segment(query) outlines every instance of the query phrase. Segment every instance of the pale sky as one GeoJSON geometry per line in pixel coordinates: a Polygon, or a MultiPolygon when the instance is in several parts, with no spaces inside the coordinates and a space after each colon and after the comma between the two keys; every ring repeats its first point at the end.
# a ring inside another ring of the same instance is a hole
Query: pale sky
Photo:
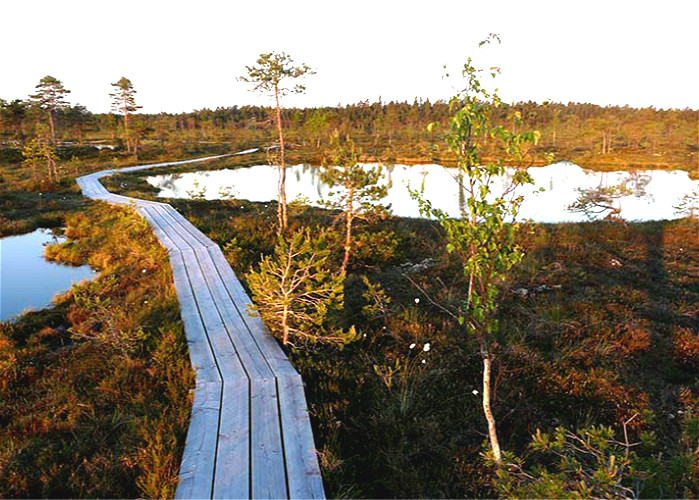
{"type": "Polygon", "coordinates": [[[453,0],[395,1],[391,0],[309,1],[121,0],[117,3],[98,0],[4,0],[0,5],[1,99],[27,98],[42,77],[49,74],[63,81],[72,104],[82,104],[95,113],[109,111],[111,84],[124,75],[133,82],[143,112],[185,112],[208,107],[272,103],[268,98],[248,91],[249,86],[235,79],[264,52],[282,51],[318,71],[306,80],[307,94],[286,97],[285,106],[321,106],[381,100],[448,99],[454,85],[442,79],[444,63],[455,74],[469,55],[481,67],[500,66],[503,74],[497,80],[500,96],[507,102],[525,100],[570,102],[699,109],[699,0],[503,0],[495,1],[453,0]],[[477,43],[491,32],[500,34],[503,44],[477,49],[477,43]]]}

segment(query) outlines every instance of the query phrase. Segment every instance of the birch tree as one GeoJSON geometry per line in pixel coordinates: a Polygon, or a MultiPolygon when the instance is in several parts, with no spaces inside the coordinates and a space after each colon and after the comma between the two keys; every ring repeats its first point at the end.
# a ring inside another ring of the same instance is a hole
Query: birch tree
{"type": "MultiPolygon", "coordinates": [[[[521,116],[516,112],[512,117],[515,127],[509,130],[491,123],[491,110],[500,106],[501,101],[495,93],[488,92],[480,82],[480,69],[475,68],[470,57],[461,72],[467,86],[451,99],[450,104],[453,114],[447,125],[446,140],[448,146],[457,156],[458,173],[454,178],[462,192],[464,204],[460,218],[450,218],[447,213],[434,207],[420,192],[412,191],[413,196],[418,199],[422,214],[436,218],[446,233],[446,251],[460,261],[467,284],[465,295],[456,307],[444,308],[456,319],[466,335],[475,337],[483,364],[482,375],[482,405],[488,428],[488,434],[493,460],[499,465],[502,459],[492,398],[492,374],[494,355],[492,348],[499,326],[497,318],[499,285],[504,282],[512,268],[522,260],[524,254],[516,241],[517,226],[516,219],[523,199],[516,191],[516,186],[533,182],[524,165],[527,145],[538,142],[539,132],[516,132],[522,125],[521,116]],[[501,158],[492,162],[484,162],[480,155],[486,138],[500,144],[501,158]],[[505,170],[507,165],[512,165],[514,172],[505,170]]],[[[490,73],[494,78],[499,72],[498,68],[491,68],[490,73]]],[[[485,43],[498,38],[492,34],[485,43]]]]}

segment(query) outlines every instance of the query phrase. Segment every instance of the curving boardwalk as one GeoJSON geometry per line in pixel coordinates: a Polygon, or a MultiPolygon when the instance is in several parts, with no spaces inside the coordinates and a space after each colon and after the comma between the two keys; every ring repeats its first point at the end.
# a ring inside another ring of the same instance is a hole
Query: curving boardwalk
{"type": "Polygon", "coordinates": [[[169,205],[111,194],[100,184],[99,179],[119,171],[124,172],[209,160],[229,155],[222,155],[184,161],[105,170],[76,179],[85,196],[115,204],[134,205],[137,211],[148,220],[160,241],[168,250],[192,364],[196,372],[196,385],[190,423],[175,498],[324,498],[324,492],[305,400],[302,380],[276,342],[269,334],[258,316],[249,316],[247,309],[250,300],[225,259],[219,247],[169,205]]]}

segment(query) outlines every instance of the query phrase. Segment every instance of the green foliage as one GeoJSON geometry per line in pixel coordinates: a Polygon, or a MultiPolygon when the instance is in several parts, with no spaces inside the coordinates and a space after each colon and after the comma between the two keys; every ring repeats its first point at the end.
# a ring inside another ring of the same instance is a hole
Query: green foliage
{"type": "Polygon", "coordinates": [[[383,169],[381,165],[370,167],[360,163],[361,153],[356,147],[351,139],[346,139],[343,144],[338,137],[335,142],[333,160],[334,165],[325,167],[321,173],[321,180],[332,189],[328,194],[329,199],[323,203],[329,209],[342,211],[342,217],[347,218],[350,213],[353,218],[362,218],[379,217],[387,213],[386,208],[377,203],[387,195],[387,186],[381,183],[383,173],[383,169]]]}
{"type": "MultiPolygon", "coordinates": [[[[516,241],[518,226],[516,220],[523,198],[514,191],[519,186],[533,181],[522,164],[527,154],[526,146],[538,142],[539,132],[511,132],[498,125],[491,125],[491,111],[501,105],[498,96],[487,91],[479,80],[479,70],[472,66],[470,58],[461,73],[467,82],[467,87],[451,99],[450,105],[455,112],[448,122],[446,141],[449,147],[457,156],[459,189],[463,192],[462,217],[455,219],[449,218],[446,213],[433,207],[430,201],[423,198],[421,192],[411,191],[412,196],[419,201],[422,214],[436,218],[445,231],[447,252],[456,256],[462,264],[464,274],[469,280],[468,292],[458,311],[459,321],[480,338],[497,328],[491,317],[497,306],[498,284],[504,280],[510,271],[524,256],[516,241]],[[501,144],[502,158],[495,162],[482,162],[481,154],[486,137],[501,144]],[[517,169],[500,192],[493,192],[496,179],[504,178],[506,163],[514,163],[517,169]]],[[[517,112],[513,118],[517,126],[522,124],[521,117],[517,112]]]]}
{"type": "Polygon", "coordinates": [[[401,241],[395,232],[391,230],[364,230],[353,236],[353,246],[352,250],[357,262],[365,266],[384,266],[396,262],[400,251],[401,241]]]}
{"type": "Polygon", "coordinates": [[[39,175],[38,171],[39,167],[46,168],[46,178],[49,183],[55,182],[56,183],[60,182],[60,177],[57,163],[58,157],[56,150],[46,139],[36,138],[28,142],[22,152],[24,158],[22,162],[25,167],[31,169],[33,178],[37,179],[39,175]]]}
{"type": "Polygon", "coordinates": [[[68,104],[65,100],[65,96],[70,93],[70,90],[65,89],[61,81],[49,75],[47,75],[40,80],[36,87],[36,94],[29,96],[35,103],[43,109],[52,112],[64,107],[68,104]]]}
{"type": "Polygon", "coordinates": [[[124,115],[126,115],[135,112],[142,107],[135,104],[135,97],[136,91],[128,78],[122,76],[120,80],[110,85],[114,88],[114,92],[109,94],[112,100],[112,111],[124,115]]]}
{"type": "Polygon", "coordinates": [[[613,428],[601,426],[591,426],[574,433],[562,427],[557,428],[553,433],[542,433],[539,429],[534,436],[530,447],[535,465],[525,469],[523,460],[511,455],[506,456],[505,460],[511,462],[497,470],[496,486],[501,496],[511,498],[635,498],[635,490],[630,486],[641,476],[635,466],[637,458],[629,443],[622,443],[615,440],[613,428]]]}
{"type": "Polygon", "coordinates": [[[361,153],[355,149],[354,143],[348,137],[343,144],[338,135],[334,139],[334,148],[333,163],[337,166],[328,166],[321,172],[322,181],[329,186],[331,190],[328,194],[329,200],[325,200],[324,204],[327,208],[340,211],[340,218],[344,219],[345,232],[344,247],[344,256],[341,269],[342,274],[346,273],[351,253],[355,245],[353,238],[354,224],[356,220],[374,220],[378,217],[385,217],[387,209],[377,203],[387,195],[387,186],[379,184],[382,177],[382,166],[369,167],[359,163],[361,153]]]}
{"type": "Polygon", "coordinates": [[[252,271],[248,276],[248,283],[252,291],[255,310],[259,311],[262,318],[273,333],[282,337],[284,344],[290,343],[290,337],[294,337],[294,342],[344,342],[352,337],[353,331],[347,334],[333,326],[329,316],[341,308],[343,299],[342,284],[342,276],[328,271],[328,260],[331,254],[326,231],[314,234],[307,230],[297,232],[290,236],[288,241],[280,236],[273,256],[263,257],[258,271],[252,271]]]}
{"type": "MultiPolygon", "coordinates": [[[[283,234],[288,228],[287,204],[285,187],[286,171],[286,157],[280,100],[280,96],[284,96],[291,91],[298,93],[305,92],[305,86],[298,84],[291,88],[283,86],[284,80],[296,79],[305,75],[314,73],[307,65],[293,66],[293,59],[285,53],[268,53],[260,55],[257,61],[257,66],[247,66],[247,75],[239,78],[241,81],[253,84],[253,90],[271,93],[275,100],[275,118],[279,142],[279,172],[280,176],[278,186],[278,234],[283,234]]],[[[273,165],[277,162],[269,163],[273,165]]]]}
{"type": "MultiPolygon", "coordinates": [[[[511,269],[522,260],[524,254],[516,239],[518,227],[516,220],[523,197],[516,194],[516,188],[532,181],[524,162],[528,152],[527,146],[538,143],[539,132],[514,132],[522,123],[521,114],[517,111],[512,118],[513,126],[511,131],[492,123],[492,114],[501,105],[497,94],[489,92],[481,83],[478,69],[473,66],[470,57],[461,72],[466,84],[465,88],[451,99],[450,106],[454,114],[448,121],[446,143],[456,156],[461,209],[461,218],[450,219],[444,211],[433,208],[431,202],[423,198],[424,184],[421,192],[411,191],[411,195],[419,201],[422,215],[435,217],[445,231],[446,251],[458,259],[467,282],[467,289],[452,316],[477,340],[483,362],[483,407],[488,424],[491,447],[496,462],[500,463],[500,451],[494,418],[490,409],[490,392],[492,357],[491,346],[498,331],[499,323],[495,315],[499,305],[499,288],[509,275],[511,269]],[[483,161],[481,154],[486,140],[496,141],[500,155],[496,161],[483,161]],[[502,192],[494,192],[495,180],[504,178],[506,164],[514,164],[515,172],[504,185],[502,192]]],[[[499,37],[492,34],[481,45],[499,37]]],[[[491,67],[491,76],[495,77],[499,70],[491,67]]]]}
{"type": "Polygon", "coordinates": [[[253,90],[271,93],[273,94],[277,92],[281,95],[285,95],[290,92],[297,93],[301,93],[305,91],[305,86],[298,84],[290,88],[279,86],[285,79],[294,79],[308,75],[315,74],[313,70],[305,64],[294,66],[294,62],[292,58],[284,52],[278,53],[262,53],[256,62],[256,66],[246,66],[247,75],[238,78],[244,82],[253,84],[253,90]]]}
{"type": "Polygon", "coordinates": [[[379,283],[372,283],[367,276],[362,276],[361,279],[366,289],[362,294],[365,304],[361,310],[369,322],[381,318],[386,325],[391,311],[391,298],[379,283]]]}

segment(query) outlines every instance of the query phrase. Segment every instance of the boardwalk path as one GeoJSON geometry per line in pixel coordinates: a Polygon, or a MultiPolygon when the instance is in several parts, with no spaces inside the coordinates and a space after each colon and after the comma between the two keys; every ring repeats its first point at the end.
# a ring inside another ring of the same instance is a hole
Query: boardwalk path
{"type": "Polygon", "coordinates": [[[192,364],[196,372],[196,386],[190,423],[175,498],[325,498],[301,379],[277,343],[269,334],[258,316],[251,317],[246,310],[250,300],[225,259],[219,247],[168,204],[135,199],[110,193],[99,182],[100,178],[111,174],[209,160],[228,154],[184,161],[106,170],[81,177],[77,181],[85,196],[115,204],[134,205],[137,211],[148,220],[160,241],[168,250],[192,364]]]}

